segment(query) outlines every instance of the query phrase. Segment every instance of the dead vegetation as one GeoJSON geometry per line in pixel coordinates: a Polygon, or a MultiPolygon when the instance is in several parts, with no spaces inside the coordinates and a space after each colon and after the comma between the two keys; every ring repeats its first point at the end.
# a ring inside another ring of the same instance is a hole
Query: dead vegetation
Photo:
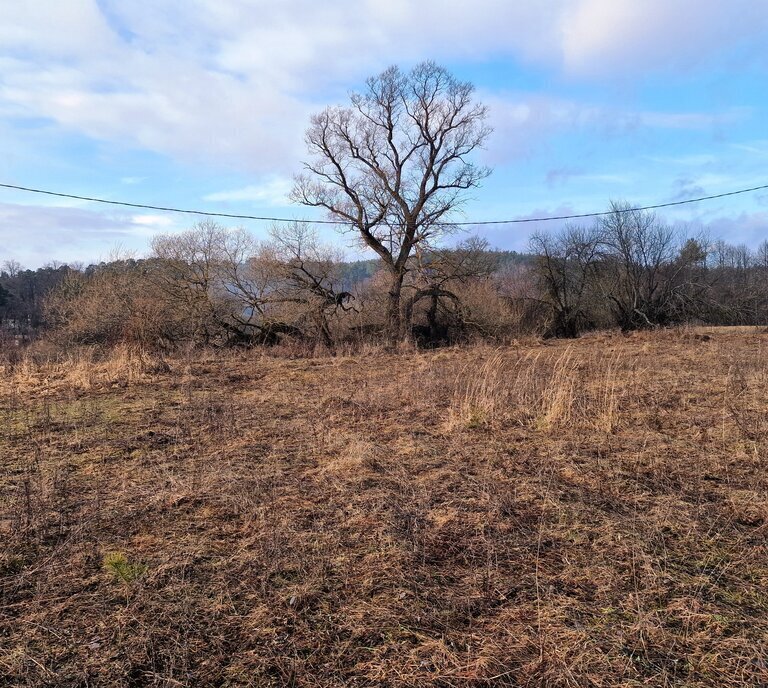
{"type": "Polygon", "coordinates": [[[751,328],[594,335],[571,342],[525,340],[504,348],[478,347],[292,360],[257,351],[176,354],[166,362],[130,348],[102,358],[91,348],[65,358],[39,352],[4,361],[0,390],[0,683],[18,686],[493,686],[755,686],[768,684],[767,434],[768,335],[751,328]]]}

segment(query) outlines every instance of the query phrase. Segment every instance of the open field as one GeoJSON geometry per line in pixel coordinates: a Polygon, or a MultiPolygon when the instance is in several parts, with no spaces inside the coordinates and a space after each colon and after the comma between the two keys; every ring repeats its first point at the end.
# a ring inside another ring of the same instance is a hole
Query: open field
{"type": "Polygon", "coordinates": [[[21,360],[0,373],[0,685],[44,686],[749,686],[768,685],[768,335],[755,328],[591,335],[575,341],[529,341],[499,349],[482,347],[291,360],[256,352],[190,355],[168,360],[170,369],[127,349],[100,363],[82,354],[58,363],[21,360]]]}

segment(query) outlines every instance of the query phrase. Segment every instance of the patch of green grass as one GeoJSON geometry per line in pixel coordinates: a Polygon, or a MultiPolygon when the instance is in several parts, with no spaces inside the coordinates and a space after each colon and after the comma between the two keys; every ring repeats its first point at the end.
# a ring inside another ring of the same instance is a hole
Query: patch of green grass
{"type": "Polygon", "coordinates": [[[129,584],[144,575],[148,569],[146,565],[130,562],[124,553],[118,552],[110,552],[105,555],[102,562],[104,569],[113,575],[115,579],[123,582],[129,584]]]}

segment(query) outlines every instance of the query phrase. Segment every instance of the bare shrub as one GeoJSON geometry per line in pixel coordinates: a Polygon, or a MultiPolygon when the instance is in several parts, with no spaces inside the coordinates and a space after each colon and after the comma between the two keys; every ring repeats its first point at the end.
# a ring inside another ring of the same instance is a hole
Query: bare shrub
{"type": "Polygon", "coordinates": [[[141,346],[157,346],[159,342],[173,340],[187,314],[173,307],[158,289],[152,273],[152,266],[131,261],[113,261],[105,266],[86,273],[70,271],[57,289],[50,294],[46,301],[46,315],[53,327],[52,338],[60,343],[113,345],[120,343],[129,343],[141,346]]]}
{"type": "Polygon", "coordinates": [[[460,300],[463,324],[472,339],[487,339],[491,341],[503,341],[530,331],[525,322],[525,313],[503,293],[498,282],[492,279],[475,280],[454,290],[460,300]]]}

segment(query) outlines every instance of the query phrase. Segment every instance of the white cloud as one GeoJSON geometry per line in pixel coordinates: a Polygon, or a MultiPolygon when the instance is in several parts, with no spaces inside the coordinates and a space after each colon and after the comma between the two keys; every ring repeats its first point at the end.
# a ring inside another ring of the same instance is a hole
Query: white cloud
{"type": "Polygon", "coordinates": [[[768,140],[759,140],[750,142],[737,144],[733,144],[733,148],[742,153],[746,153],[752,156],[763,158],[768,157],[768,140]]]}
{"type": "Polygon", "coordinates": [[[489,106],[491,123],[495,131],[488,151],[484,154],[491,165],[517,158],[526,157],[541,149],[543,142],[562,131],[588,130],[604,137],[620,136],[624,137],[645,129],[718,133],[722,127],[738,121],[748,113],[742,108],[730,108],[721,112],[703,113],[679,111],[667,112],[641,111],[592,104],[539,95],[502,93],[497,94],[487,92],[480,94],[481,100],[489,106]]]}
{"type": "Polygon", "coordinates": [[[203,200],[216,202],[247,201],[266,206],[284,206],[288,204],[287,198],[292,186],[292,182],[289,178],[272,175],[259,184],[250,185],[238,189],[216,192],[204,196],[203,200]]]}
{"type": "Polygon", "coordinates": [[[11,105],[11,114],[41,116],[52,119],[64,128],[122,146],[127,145],[166,154],[181,160],[236,165],[247,169],[264,171],[283,167],[285,160],[295,159],[302,130],[308,120],[308,108],[290,96],[252,81],[244,85],[236,77],[213,71],[169,57],[157,60],[145,55],[128,53],[115,64],[92,63],[89,69],[55,66],[43,69],[19,60],[4,60],[0,67],[6,76],[0,86],[0,99],[11,105]]]}
{"type": "Polygon", "coordinates": [[[108,25],[97,3],[92,0],[63,0],[59,2],[47,2],[43,0],[31,0],[27,2],[7,2],[0,4],[0,44],[12,49],[20,48],[37,55],[59,58],[79,58],[102,55],[113,48],[113,44],[108,25]]]}
{"type": "Polygon", "coordinates": [[[714,238],[720,238],[735,244],[743,243],[754,248],[768,237],[768,212],[763,211],[753,212],[743,212],[735,215],[722,209],[719,214],[699,224],[714,238]]]}
{"type": "Polygon", "coordinates": [[[135,215],[130,218],[132,224],[142,227],[146,227],[154,229],[163,229],[176,226],[176,222],[167,215],[135,215]]]}
{"type": "MultiPolygon", "coordinates": [[[[310,113],[326,103],[345,99],[348,86],[394,61],[406,64],[427,57],[450,61],[513,57],[577,75],[600,74],[633,79],[648,69],[683,69],[733,46],[746,46],[748,55],[765,56],[755,48],[768,24],[768,3],[746,0],[546,0],[537,3],[502,0],[425,0],[417,4],[404,0],[338,0],[322,3],[294,0],[277,3],[248,3],[237,0],[160,0],[142,4],[127,0],[27,0],[0,4],[0,115],[44,117],[69,130],[125,147],[135,147],[206,165],[234,165],[254,174],[293,172],[303,154],[302,135],[310,113]]],[[[547,131],[552,122],[609,120],[590,106],[554,103],[528,96],[524,102],[498,103],[509,153],[525,154],[530,131],[547,131]],[[520,123],[522,134],[511,131],[520,123]]],[[[713,125],[713,115],[693,113],[641,113],[620,118],[619,127],[638,126],[705,129],[713,125]]]]}
{"type": "Polygon", "coordinates": [[[567,183],[572,180],[594,183],[600,185],[605,184],[615,186],[626,186],[635,181],[635,175],[630,174],[592,173],[577,167],[561,167],[548,170],[545,176],[545,181],[548,186],[552,187],[567,183]]]}
{"type": "Polygon", "coordinates": [[[134,215],[117,213],[111,214],[82,208],[0,203],[0,244],[3,248],[3,259],[14,259],[29,267],[37,267],[53,259],[61,261],[96,261],[107,258],[119,245],[127,250],[145,250],[147,238],[161,231],[169,231],[176,227],[175,221],[167,216],[140,214],[134,215]]]}
{"type": "Polygon", "coordinates": [[[762,35],[768,28],[768,4],[752,0],[597,0],[579,0],[570,4],[561,14],[562,60],[564,68],[571,73],[617,75],[652,69],[676,70],[688,68],[711,59],[713,55],[737,47],[761,51],[764,61],[764,52],[761,44],[766,39],[762,35]]]}
{"type": "Polygon", "coordinates": [[[644,126],[670,129],[691,130],[714,130],[739,121],[748,118],[752,112],[747,108],[729,108],[721,112],[713,113],[685,112],[643,112],[638,115],[638,119],[644,126]]]}
{"type": "Polygon", "coordinates": [[[717,156],[710,154],[687,154],[689,155],[671,156],[656,156],[652,155],[644,156],[649,161],[666,165],[676,168],[681,167],[702,167],[717,162],[717,156]]]}

